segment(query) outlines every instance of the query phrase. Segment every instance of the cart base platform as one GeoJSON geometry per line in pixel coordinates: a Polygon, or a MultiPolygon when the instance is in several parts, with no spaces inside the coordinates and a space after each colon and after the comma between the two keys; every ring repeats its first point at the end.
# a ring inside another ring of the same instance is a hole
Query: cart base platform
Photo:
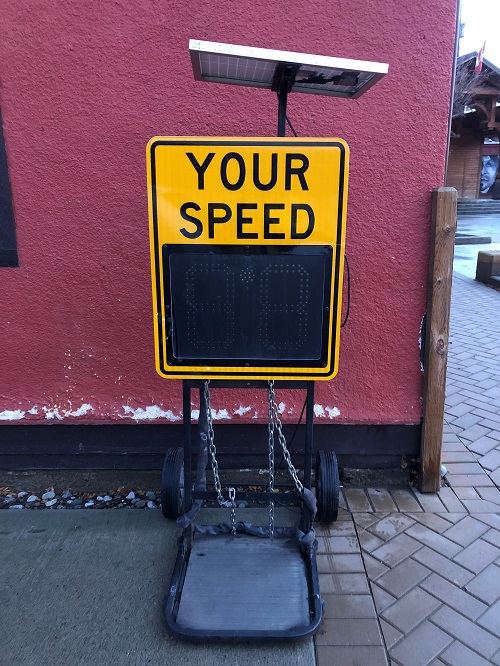
{"type": "Polygon", "coordinates": [[[316,630],[321,620],[322,610],[314,550],[303,552],[295,539],[285,538],[266,539],[244,535],[210,535],[194,534],[191,549],[186,547],[186,534],[182,540],[172,579],[166,610],[167,624],[173,633],[190,639],[279,638],[298,638],[308,636],[316,630]]]}

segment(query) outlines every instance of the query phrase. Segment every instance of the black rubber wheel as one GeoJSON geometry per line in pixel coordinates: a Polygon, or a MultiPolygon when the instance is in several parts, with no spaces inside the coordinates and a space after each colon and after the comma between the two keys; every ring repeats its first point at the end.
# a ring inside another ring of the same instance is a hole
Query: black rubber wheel
{"type": "Polygon", "coordinates": [[[161,484],[161,504],[163,516],[169,519],[175,520],[184,514],[184,453],[182,448],[171,448],[167,450],[164,461],[161,484]]]}
{"type": "Polygon", "coordinates": [[[335,521],[338,515],[340,487],[338,465],[336,456],[333,451],[318,451],[316,455],[315,470],[316,488],[317,514],[316,519],[322,523],[330,523],[335,521]]]}

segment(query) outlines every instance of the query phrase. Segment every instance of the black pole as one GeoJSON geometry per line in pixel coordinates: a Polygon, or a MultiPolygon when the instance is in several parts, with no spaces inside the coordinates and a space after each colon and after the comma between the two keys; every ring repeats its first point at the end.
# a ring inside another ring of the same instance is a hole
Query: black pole
{"type": "Polygon", "coordinates": [[[278,94],[278,130],[277,137],[284,137],[286,134],[286,116],[287,106],[288,86],[289,80],[287,76],[283,75],[280,80],[278,94]]]}

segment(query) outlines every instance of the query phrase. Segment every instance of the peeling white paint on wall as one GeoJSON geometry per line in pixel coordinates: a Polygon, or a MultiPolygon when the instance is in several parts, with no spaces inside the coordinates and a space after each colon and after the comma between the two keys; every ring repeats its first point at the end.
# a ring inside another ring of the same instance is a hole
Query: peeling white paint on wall
{"type": "Polygon", "coordinates": [[[123,405],[122,407],[126,415],[137,421],[142,420],[154,420],[160,418],[165,418],[171,421],[177,421],[181,420],[181,417],[175,414],[170,410],[164,410],[160,407],[156,405],[147,406],[145,409],[141,408],[134,409],[127,405],[123,405]]]}
{"type": "Polygon", "coordinates": [[[45,418],[48,420],[56,419],[59,420],[63,420],[63,416],[59,413],[59,409],[57,407],[53,408],[42,407],[42,411],[43,410],[45,414],[45,418]]]}
{"type": "Polygon", "coordinates": [[[338,408],[334,407],[333,408],[329,407],[325,407],[325,411],[327,412],[330,419],[337,417],[340,415],[340,411],[338,408]]]}
{"type": "Polygon", "coordinates": [[[198,409],[192,409],[191,412],[191,419],[194,420],[198,420],[199,418],[200,410],[198,409]]]}
{"type": "Polygon", "coordinates": [[[212,414],[212,419],[215,420],[227,420],[231,419],[231,417],[228,413],[227,409],[221,409],[217,411],[213,409],[211,410],[212,414]]]}
{"type": "Polygon", "coordinates": [[[64,416],[69,417],[77,417],[86,415],[89,411],[94,411],[92,406],[91,405],[87,403],[83,403],[77,410],[73,411],[69,410],[65,410],[64,412],[64,416]]]}
{"type": "Polygon", "coordinates": [[[314,413],[316,417],[321,418],[327,418],[332,419],[340,415],[340,410],[335,407],[324,407],[318,404],[314,404],[314,413]]]}
{"type": "Polygon", "coordinates": [[[314,415],[317,417],[325,417],[326,415],[322,405],[316,404],[314,404],[314,415]]]}
{"type": "Polygon", "coordinates": [[[279,414],[283,414],[286,408],[286,407],[285,403],[281,402],[280,402],[278,406],[278,412],[279,414]]]}
{"type": "Polygon", "coordinates": [[[25,411],[21,410],[5,410],[1,412],[0,413],[0,420],[21,420],[25,415],[25,411]]]}
{"type": "Polygon", "coordinates": [[[38,413],[38,408],[36,405],[29,409],[27,413],[33,415],[37,415],[38,413]]]}
{"type": "Polygon", "coordinates": [[[240,407],[232,413],[235,415],[243,416],[245,414],[252,410],[251,406],[244,407],[240,405],[240,407]]]}

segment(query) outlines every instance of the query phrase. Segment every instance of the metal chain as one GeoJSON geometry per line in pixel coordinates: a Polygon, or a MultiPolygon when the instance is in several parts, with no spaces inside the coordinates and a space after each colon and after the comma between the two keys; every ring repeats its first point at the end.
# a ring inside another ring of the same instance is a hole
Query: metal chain
{"type": "Polygon", "coordinates": [[[219,506],[234,509],[234,498],[226,501],[223,497],[219,474],[218,465],[216,458],[216,453],[217,453],[214,441],[214,436],[212,416],[210,404],[210,400],[209,381],[205,380],[204,385],[204,394],[207,419],[207,429],[208,449],[214,478],[214,482],[219,506]]]}
{"type": "Polygon", "coordinates": [[[229,491],[229,499],[231,503],[231,532],[233,535],[236,534],[236,525],[235,514],[236,504],[235,499],[236,491],[234,487],[230,487],[228,493],[229,491]]]}
{"type": "Polygon", "coordinates": [[[297,472],[291,460],[290,454],[286,445],[286,439],[283,434],[281,421],[279,417],[278,409],[275,401],[274,384],[274,380],[269,380],[269,392],[268,390],[270,410],[272,414],[272,418],[275,424],[278,435],[278,438],[283,451],[283,455],[288,467],[289,472],[292,477],[297,490],[301,495],[303,493],[304,487],[298,476],[297,472]]]}
{"type": "MultiPolygon", "coordinates": [[[[268,441],[269,473],[269,481],[268,490],[270,493],[274,492],[275,459],[274,454],[274,423],[272,406],[271,382],[268,391],[269,406],[268,411],[268,432],[269,434],[268,441]]],[[[269,535],[272,540],[274,537],[274,501],[269,501],[269,535]]]]}

